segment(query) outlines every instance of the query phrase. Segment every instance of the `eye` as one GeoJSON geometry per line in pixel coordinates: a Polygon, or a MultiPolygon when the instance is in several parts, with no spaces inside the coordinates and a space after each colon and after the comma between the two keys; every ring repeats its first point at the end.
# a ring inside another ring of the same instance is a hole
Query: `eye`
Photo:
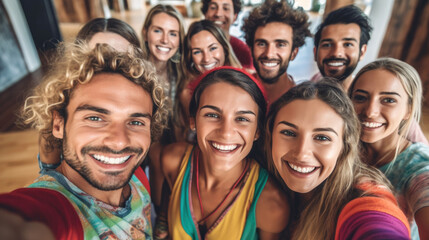
{"type": "Polygon", "coordinates": [[[266,45],[266,43],[262,42],[256,42],[256,46],[261,47],[265,47],[266,45]]]}
{"type": "Polygon", "coordinates": [[[386,98],[382,99],[382,102],[387,103],[396,103],[397,102],[396,99],[392,98],[386,98]]]}
{"type": "Polygon", "coordinates": [[[295,137],[296,137],[296,133],[294,131],[290,130],[283,130],[281,131],[280,132],[280,133],[286,136],[295,137]]]}
{"type": "Polygon", "coordinates": [[[216,10],[217,9],[216,5],[212,4],[214,5],[210,5],[209,8],[211,10],[216,10]]]}
{"type": "Polygon", "coordinates": [[[139,126],[145,126],[145,123],[141,121],[134,120],[130,122],[130,125],[139,126]]]}
{"type": "Polygon", "coordinates": [[[330,139],[329,137],[325,135],[320,134],[318,135],[317,135],[313,138],[318,141],[324,141],[322,142],[327,141],[331,141],[331,137],[330,139]]]}
{"type": "Polygon", "coordinates": [[[231,9],[228,7],[224,7],[223,10],[225,11],[229,11],[231,9]]]}
{"type": "Polygon", "coordinates": [[[357,94],[358,95],[354,95],[352,99],[354,103],[355,102],[358,103],[362,103],[366,101],[367,99],[365,96],[357,94]]]}
{"type": "Polygon", "coordinates": [[[283,42],[279,42],[277,45],[277,47],[286,47],[287,45],[287,43],[283,42]]]}
{"type": "Polygon", "coordinates": [[[218,49],[218,47],[214,46],[212,48],[211,46],[209,50],[211,51],[214,51],[218,49]]]}
{"type": "Polygon", "coordinates": [[[103,120],[99,117],[95,116],[91,116],[86,118],[87,119],[94,122],[100,122],[103,120]]]}
{"type": "Polygon", "coordinates": [[[240,122],[250,122],[250,119],[243,117],[237,117],[237,119],[236,120],[240,122]]]}
{"type": "Polygon", "coordinates": [[[199,50],[196,50],[192,51],[193,56],[194,55],[197,55],[201,53],[201,51],[199,50]]]}
{"type": "Polygon", "coordinates": [[[203,116],[210,118],[220,118],[220,116],[218,114],[214,113],[207,113],[203,116]]]}
{"type": "Polygon", "coordinates": [[[154,29],[153,32],[158,33],[163,32],[159,29],[154,29]]]}
{"type": "Polygon", "coordinates": [[[179,36],[178,35],[176,32],[172,32],[171,31],[170,36],[175,37],[179,36]]]}
{"type": "Polygon", "coordinates": [[[347,47],[352,47],[355,45],[353,43],[347,42],[349,43],[345,43],[344,46],[347,47]]]}
{"type": "Polygon", "coordinates": [[[332,44],[330,43],[323,43],[319,46],[322,48],[327,48],[332,46],[332,44]]]}

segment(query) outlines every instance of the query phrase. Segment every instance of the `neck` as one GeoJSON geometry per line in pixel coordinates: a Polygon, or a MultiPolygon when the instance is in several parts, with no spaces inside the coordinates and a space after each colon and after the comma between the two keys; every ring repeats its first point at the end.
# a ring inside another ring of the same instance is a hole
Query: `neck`
{"type": "Polygon", "coordinates": [[[398,134],[392,134],[392,135],[373,143],[363,143],[366,151],[365,162],[371,166],[380,167],[391,162],[394,159],[398,142],[400,141],[399,146],[399,152],[403,151],[407,147],[410,142],[405,139],[401,139],[398,134]]]}
{"type": "Polygon", "coordinates": [[[131,190],[129,184],[119,189],[108,191],[101,190],[93,186],[76,171],[67,164],[66,161],[62,161],[61,165],[55,170],[62,174],[66,177],[66,178],[80,189],[89,195],[99,200],[112,206],[124,206],[125,201],[129,198],[131,190]]]}
{"type": "Polygon", "coordinates": [[[351,75],[345,79],[342,83],[342,86],[345,91],[348,92],[348,90],[353,80],[353,76],[351,75]]]}
{"type": "Polygon", "coordinates": [[[167,61],[159,61],[156,59],[151,55],[149,59],[155,67],[157,72],[157,73],[161,73],[166,72],[167,68],[167,61]]]}
{"type": "Polygon", "coordinates": [[[276,83],[270,84],[261,81],[267,93],[269,104],[273,103],[275,101],[279,98],[291,88],[295,85],[294,80],[290,79],[287,73],[286,73],[282,75],[281,75],[276,83]]]}
{"type": "Polygon", "coordinates": [[[235,166],[230,169],[225,171],[225,169],[219,168],[222,166],[217,166],[206,161],[201,157],[199,161],[199,170],[198,168],[199,175],[199,179],[200,187],[205,189],[209,191],[213,189],[220,188],[230,189],[234,183],[242,174],[246,167],[247,161],[248,160],[244,159],[239,163],[235,166]]]}

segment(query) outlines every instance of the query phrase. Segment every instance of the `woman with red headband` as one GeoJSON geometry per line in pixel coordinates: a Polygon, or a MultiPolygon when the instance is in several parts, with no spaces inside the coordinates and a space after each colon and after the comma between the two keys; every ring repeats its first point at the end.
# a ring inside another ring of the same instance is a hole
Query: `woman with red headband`
{"type": "Polygon", "coordinates": [[[279,239],[279,235],[287,225],[289,217],[289,207],[287,199],[269,176],[266,170],[260,167],[255,158],[258,154],[253,146],[263,135],[263,126],[267,108],[266,99],[261,84],[250,75],[243,70],[231,67],[220,67],[205,73],[198,82],[194,90],[190,105],[190,125],[197,133],[196,144],[178,143],[167,146],[161,158],[162,169],[171,191],[168,213],[168,220],[169,232],[172,239],[279,239]]]}

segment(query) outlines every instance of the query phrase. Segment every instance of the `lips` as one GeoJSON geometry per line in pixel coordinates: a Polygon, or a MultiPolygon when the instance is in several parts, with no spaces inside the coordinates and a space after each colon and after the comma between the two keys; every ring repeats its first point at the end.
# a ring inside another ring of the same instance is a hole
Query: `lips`
{"type": "Polygon", "coordinates": [[[346,66],[350,63],[349,62],[347,59],[335,58],[334,59],[330,58],[332,59],[327,59],[323,60],[323,63],[329,67],[337,68],[340,67],[346,66]]]}
{"type": "Polygon", "coordinates": [[[364,121],[366,122],[362,122],[362,125],[367,128],[378,128],[382,126],[384,124],[382,123],[374,122],[370,122],[364,121]]]}
{"type": "Polygon", "coordinates": [[[105,164],[116,165],[125,163],[126,161],[130,159],[131,155],[124,156],[120,157],[110,157],[98,154],[95,154],[91,156],[96,160],[105,164]]]}
{"type": "Polygon", "coordinates": [[[156,48],[162,52],[168,53],[171,49],[171,48],[164,47],[160,46],[156,46],[156,48]]]}
{"type": "Polygon", "coordinates": [[[293,170],[299,173],[304,174],[308,174],[312,172],[317,168],[315,167],[303,167],[296,165],[293,164],[289,162],[287,162],[288,166],[293,170]]]}
{"type": "Polygon", "coordinates": [[[212,147],[222,152],[231,152],[237,149],[239,145],[235,144],[221,144],[214,142],[210,142],[212,147]]]}

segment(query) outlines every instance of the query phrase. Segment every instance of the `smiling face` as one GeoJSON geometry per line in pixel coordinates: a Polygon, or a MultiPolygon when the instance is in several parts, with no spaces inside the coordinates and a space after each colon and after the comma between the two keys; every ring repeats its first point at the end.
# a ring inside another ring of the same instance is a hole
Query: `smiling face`
{"type": "Polygon", "coordinates": [[[363,45],[360,49],[360,37],[361,31],[359,25],[353,23],[349,24],[334,24],[324,27],[321,33],[321,38],[317,49],[315,48],[315,57],[319,70],[324,77],[332,77],[342,81],[348,78],[352,74],[358,63],[362,58],[366,51],[366,45],[363,45]]]}
{"type": "Polygon", "coordinates": [[[148,46],[152,58],[153,58],[157,61],[164,62],[168,61],[177,51],[179,47],[180,43],[180,38],[179,23],[177,19],[171,16],[166,13],[161,12],[153,16],[151,25],[148,28],[146,33],[145,33],[148,46]]]}
{"type": "Polygon", "coordinates": [[[281,177],[285,183],[292,191],[300,193],[310,193],[331,175],[335,167],[340,154],[343,148],[343,135],[344,121],[329,105],[318,99],[310,100],[294,100],[281,108],[277,114],[274,122],[272,134],[272,156],[274,164],[281,177]]]}
{"type": "Polygon", "coordinates": [[[238,15],[234,13],[234,8],[232,0],[212,0],[209,4],[208,9],[205,15],[205,18],[213,22],[217,25],[228,35],[231,24],[234,23],[238,15]]]}
{"type": "Polygon", "coordinates": [[[218,82],[207,87],[203,92],[201,96],[195,118],[191,120],[191,128],[196,128],[198,145],[201,150],[204,161],[209,163],[213,166],[218,166],[218,168],[224,171],[231,169],[243,160],[249,153],[252,148],[254,142],[258,136],[257,130],[258,106],[249,94],[241,88],[224,82],[218,82]]]}
{"type": "Polygon", "coordinates": [[[298,48],[292,50],[292,44],[293,32],[292,27],[286,24],[278,22],[272,22],[262,26],[258,27],[255,33],[254,39],[253,53],[254,65],[260,78],[266,83],[272,84],[277,82],[282,75],[286,75],[286,72],[289,62],[294,59],[298,51],[298,48]]]}
{"type": "Polygon", "coordinates": [[[119,74],[99,73],[89,83],[77,86],[71,96],[67,109],[67,115],[66,124],[58,114],[54,117],[53,135],[58,138],[63,139],[63,153],[65,161],[63,164],[65,176],[77,185],[87,182],[94,188],[105,191],[119,189],[129,182],[130,177],[143,160],[149,148],[151,141],[150,131],[152,110],[152,100],[149,93],[119,74]]]}
{"type": "Polygon", "coordinates": [[[395,75],[388,71],[381,69],[377,69],[363,73],[356,81],[352,91],[352,101],[362,125],[361,141],[368,143],[374,143],[383,140],[392,141],[396,142],[399,136],[398,131],[401,121],[409,118],[409,111],[408,96],[401,82],[395,75]]]}
{"type": "Polygon", "coordinates": [[[191,37],[191,49],[192,59],[196,69],[201,73],[203,73],[216,67],[224,66],[225,61],[225,57],[224,50],[222,46],[219,42],[209,31],[204,30],[199,32],[191,37]]]}

